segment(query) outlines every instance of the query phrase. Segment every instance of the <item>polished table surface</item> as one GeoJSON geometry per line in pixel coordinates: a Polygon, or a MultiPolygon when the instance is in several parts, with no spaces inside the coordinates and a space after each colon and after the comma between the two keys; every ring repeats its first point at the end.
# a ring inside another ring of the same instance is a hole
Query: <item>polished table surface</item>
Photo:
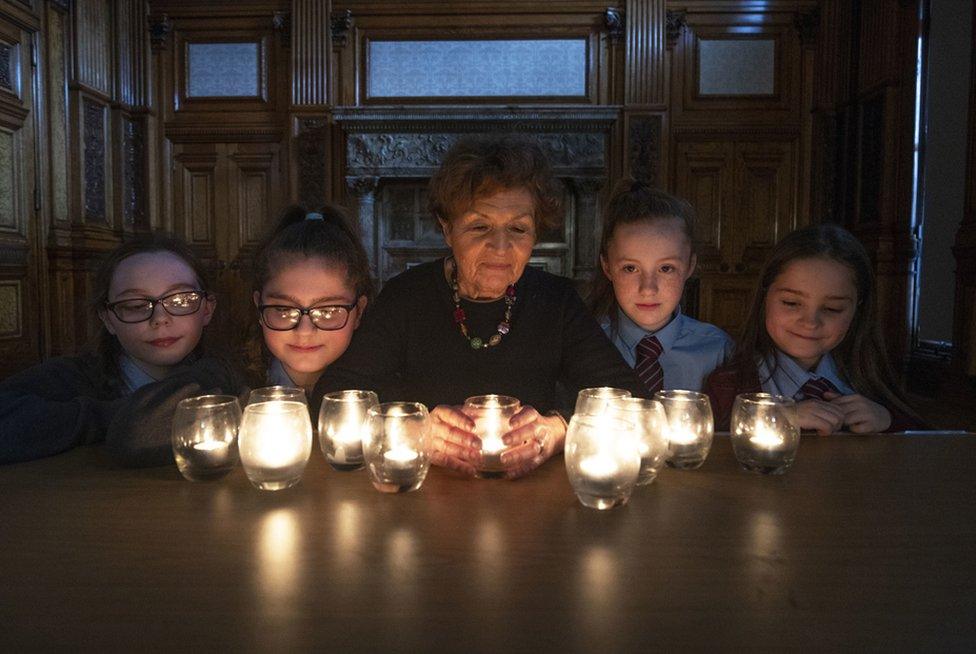
{"type": "Polygon", "coordinates": [[[464,480],[434,469],[421,490],[400,496],[374,492],[365,472],[334,473],[316,449],[300,486],[273,494],[252,488],[240,468],[219,482],[189,483],[174,468],[123,470],[110,467],[98,448],[85,448],[38,462],[0,467],[0,651],[72,646],[83,649],[397,650],[619,651],[662,647],[779,649],[783,647],[960,650],[976,647],[976,436],[925,433],[920,435],[804,437],[794,467],[783,476],[764,477],[738,470],[727,436],[718,436],[708,460],[699,471],[664,470],[652,486],[638,489],[627,506],[600,513],[580,506],[572,492],[560,457],[519,482],[464,480]]]}

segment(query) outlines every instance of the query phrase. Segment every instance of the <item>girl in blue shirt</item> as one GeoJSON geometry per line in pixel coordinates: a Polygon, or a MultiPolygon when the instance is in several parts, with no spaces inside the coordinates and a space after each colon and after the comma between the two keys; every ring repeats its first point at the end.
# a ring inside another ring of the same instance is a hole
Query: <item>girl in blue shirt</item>
{"type": "Polygon", "coordinates": [[[589,298],[589,305],[608,336],[638,375],[650,394],[663,389],[700,390],[704,378],[724,361],[733,343],[722,329],[683,315],[679,305],[687,281],[694,272],[696,264],[692,236],[693,209],[687,202],[639,182],[625,181],[616,188],[608,204],[600,251],[601,270],[595,275],[589,298]]]}

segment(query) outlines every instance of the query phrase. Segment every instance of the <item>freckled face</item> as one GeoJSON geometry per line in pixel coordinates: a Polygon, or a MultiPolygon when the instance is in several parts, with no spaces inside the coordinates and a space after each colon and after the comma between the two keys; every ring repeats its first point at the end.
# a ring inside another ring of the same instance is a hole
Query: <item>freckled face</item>
{"type": "Polygon", "coordinates": [[[813,258],[796,260],[785,267],[768,289],[765,300],[766,329],[775,346],[808,369],[816,367],[823,355],[829,352],[842,342],[848,331],[855,314],[858,299],[854,273],[850,268],[836,261],[813,258]]]}
{"type": "Polygon", "coordinates": [[[307,258],[296,260],[277,271],[265,285],[261,293],[254,293],[255,305],[270,305],[303,308],[355,304],[343,329],[323,330],[313,325],[308,315],[303,315],[297,327],[287,331],[272,330],[262,323],[264,340],[271,354],[280,360],[285,370],[295,383],[305,386],[312,386],[325,369],[346,350],[359,323],[367,301],[366,297],[356,298],[355,289],[349,285],[345,269],[318,258],[307,258]]]}
{"type": "MultiPolygon", "coordinates": [[[[198,311],[190,315],[172,316],[157,302],[149,320],[136,323],[123,323],[109,310],[100,310],[99,315],[108,332],[117,338],[122,348],[137,365],[153,377],[160,379],[192,352],[201,339],[203,329],[210,321],[216,304],[212,296],[204,300],[198,311]]],[[[155,299],[182,291],[204,290],[192,268],[180,257],[170,252],[161,251],[135,254],[121,261],[117,266],[111,280],[108,295],[108,303],[143,298],[155,299]]]]}
{"type": "Polygon", "coordinates": [[[645,330],[656,331],[668,323],[680,301],[685,283],[694,271],[696,261],[680,220],[672,217],[642,221],[618,226],[608,247],[607,255],[601,258],[601,267],[613,286],[617,303],[628,317],[645,330]]]}
{"type": "Polygon", "coordinates": [[[477,199],[468,211],[448,221],[441,220],[446,242],[451,248],[458,267],[458,282],[461,295],[470,299],[494,300],[502,297],[508,285],[512,284],[520,278],[529,260],[536,239],[534,198],[526,188],[503,190],[489,196],[477,199]]]}

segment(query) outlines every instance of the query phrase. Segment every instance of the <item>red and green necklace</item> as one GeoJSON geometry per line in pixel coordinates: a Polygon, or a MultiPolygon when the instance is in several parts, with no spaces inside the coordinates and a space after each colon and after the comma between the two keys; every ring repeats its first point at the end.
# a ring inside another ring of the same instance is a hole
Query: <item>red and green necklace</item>
{"type": "Polygon", "coordinates": [[[470,337],[466,323],[466,315],[460,304],[460,297],[457,273],[457,262],[451,257],[451,282],[455,307],[454,320],[458,326],[462,335],[467,339],[471,348],[475,350],[485,349],[499,345],[503,336],[510,332],[512,310],[517,298],[513,284],[508,285],[503,298],[506,306],[503,320],[498,324],[496,333],[486,340],[476,336],[470,337]]]}

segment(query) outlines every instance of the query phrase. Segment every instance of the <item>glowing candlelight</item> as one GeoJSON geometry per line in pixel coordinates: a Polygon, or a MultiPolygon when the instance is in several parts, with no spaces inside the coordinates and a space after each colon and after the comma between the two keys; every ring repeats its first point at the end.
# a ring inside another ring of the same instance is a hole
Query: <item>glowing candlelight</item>
{"type": "Polygon", "coordinates": [[[613,477],[618,472],[620,467],[614,459],[607,455],[599,454],[582,459],[579,463],[579,467],[581,472],[592,481],[605,481],[613,477]]]}
{"type": "Polygon", "coordinates": [[[172,442],[174,458],[181,473],[187,480],[198,481],[216,479],[226,475],[237,464],[237,449],[235,445],[242,413],[237,398],[232,396],[206,395],[182,400],[177,405],[172,424],[172,442]]]}
{"type": "Polygon", "coordinates": [[[274,400],[248,405],[245,409],[241,426],[240,441],[241,459],[248,477],[255,486],[264,490],[280,490],[294,485],[300,480],[310,454],[312,437],[311,425],[306,405],[295,401],[274,400]]]}
{"type": "Polygon", "coordinates": [[[372,391],[346,390],[324,395],[319,413],[319,435],[320,447],[327,460],[334,469],[346,471],[361,468],[364,462],[362,443],[368,408],[378,405],[377,395],[372,391]]]}
{"type": "Polygon", "coordinates": [[[799,442],[798,416],[795,401],[790,398],[763,393],[737,395],[733,407],[731,421],[731,441],[736,458],[745,470],[767,474],[782,474],[794,461],[799,442]]]}
{"type": "Polygon", "coordinates": [[[508,447],[501,437],[509,431],[510,420],[520,408],[520,402],[516,398],[502,395],[491,394],[466,398],[462,411],[475,421],[474,431],[481,441],[479,477],[499,477],[504,469],[501,462],[501,455],[508,447]]]}
{"type": "Polygon", "coordinates": [[[402,402],[375,405],[369,408],[367,421],[363,439],[363,447],[366,464],[374,487],[382,492],[395,493],[417,490],[425,479],[430,463],[427,447],[429,414],[423,404],[402,402]]]}
{"type": "Polygon", "coordinates": [[[632,423],[610,416],[577,414],[572,417],[567,430],[565,454],[565,464],[569,480],[580,502],[590,508],[607,509],[627,503],[637,481],[641,466],[640,448],[632,423]]]}
{"type": "Polygon", "coordinates": [[[667,421],[664,432],[668,445],[667,466],[679,469],[694,469],[701,466],[708,454],[713,439],[714,427],[711,406],[707,395],[691,391],[679,390],[669,390],[656,393],[654,398],[663,405],[667,421]]]}
{"type": "Polygon", "coordinates": [[[384,453],[384,460],[390,465],[395,468],[408,469],[413,466],[419,456],[418,453],[404,446],[398,446],[384,453]]]}

